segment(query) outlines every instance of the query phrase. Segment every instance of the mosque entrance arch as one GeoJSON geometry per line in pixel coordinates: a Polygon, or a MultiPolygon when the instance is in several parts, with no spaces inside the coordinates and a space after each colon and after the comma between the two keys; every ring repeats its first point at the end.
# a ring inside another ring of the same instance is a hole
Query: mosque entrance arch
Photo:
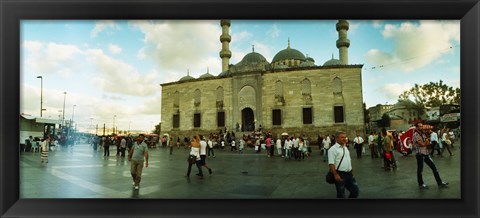
{"type": "Polygon", "coordinates": [[[254,113],[252,109],[248,107],[246,107],[241,111],[242,117],[242,131],[254,131],[255,126],[254,121],[255,121],[254,117],[254,113]]]}

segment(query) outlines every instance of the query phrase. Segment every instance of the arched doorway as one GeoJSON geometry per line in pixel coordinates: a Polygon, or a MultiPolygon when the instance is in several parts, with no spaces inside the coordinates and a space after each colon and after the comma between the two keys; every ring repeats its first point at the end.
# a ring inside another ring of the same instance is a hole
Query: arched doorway
{"type": "Polygon", "coordinates": [[[242,110],[242,131],[254,131],[255,126],[254,121],[255,121],[254,117],[254,113],[252,109],[247,107],[242,110]]]}

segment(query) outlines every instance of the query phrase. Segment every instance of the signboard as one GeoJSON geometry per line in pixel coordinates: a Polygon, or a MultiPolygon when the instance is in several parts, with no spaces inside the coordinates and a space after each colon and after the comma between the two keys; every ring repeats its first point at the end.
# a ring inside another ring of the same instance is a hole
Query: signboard
{"type": "Polygon", "coordinates": [[[448,114],[444,114],[441,118],[440,116],[440,121],[443,122],[454,122],[460,120],[460,113],[450,113],[448,114]]]}

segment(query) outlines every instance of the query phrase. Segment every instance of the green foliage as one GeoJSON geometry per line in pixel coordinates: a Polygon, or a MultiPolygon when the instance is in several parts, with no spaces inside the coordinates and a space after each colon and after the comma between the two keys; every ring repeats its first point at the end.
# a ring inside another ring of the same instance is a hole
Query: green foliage
{"type": "Polygon", "coordinates": [[[399,101],[402,100],[413,99],[414,103],[419,107],[423,108],[428,107],[436,107],[445,104],[460,104],[460,88],[454,88],[444,84],[442,80],[438,82],[431,82],[427,84],[421,85],[416,84],[413,88],[402,93],[399,97],[399,101]]]}
{"type": "Polygon", "coordinates": [[[383,114],[381,119],[378,124],[381,127],[389,127],[390,125],[390,119],[389,115],[385,113],[386,114],[383,114]]]}
{"type": "Polygon", "coordinates": [[[366,123],[370,123],[369,111],[367,110],[366,105],[367,104],[363,103],[364,119],[365,124],[366,123]]]}
{"type": "Polygon", "coordinates": [[[156,125],[155,124],[155,129],[153,130],[152,131],[153,134],[157,134],[160,135],[161,129],[161,123],[160,123],[156,125]]]}

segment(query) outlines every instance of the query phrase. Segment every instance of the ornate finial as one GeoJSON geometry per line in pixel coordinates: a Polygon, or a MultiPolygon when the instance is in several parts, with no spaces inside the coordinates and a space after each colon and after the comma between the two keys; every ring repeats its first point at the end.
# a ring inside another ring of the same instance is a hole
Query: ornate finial
{"type": "Polygon", "coordinates": [[[209,73],[209,67],[207,67],[207,73],[209,73]]]}
{"type": "Polygon", "coordinates": [[[290,48],[290,38],[288,38],[288,48],[290,48]]]}
{"type": "Polygon", "coordinates": [[[252,54],[254,51],[254,45],[252,45],[252,54]]]}
{"type": "Polygon", "coordinates": [[[332,52],[332,59],[334,59],[334,54],[332,52]]]}
{"type": "Polygon", "coordinates": [[[189,69],[187,69],[187,76],[189,76],[189,69]]]}

